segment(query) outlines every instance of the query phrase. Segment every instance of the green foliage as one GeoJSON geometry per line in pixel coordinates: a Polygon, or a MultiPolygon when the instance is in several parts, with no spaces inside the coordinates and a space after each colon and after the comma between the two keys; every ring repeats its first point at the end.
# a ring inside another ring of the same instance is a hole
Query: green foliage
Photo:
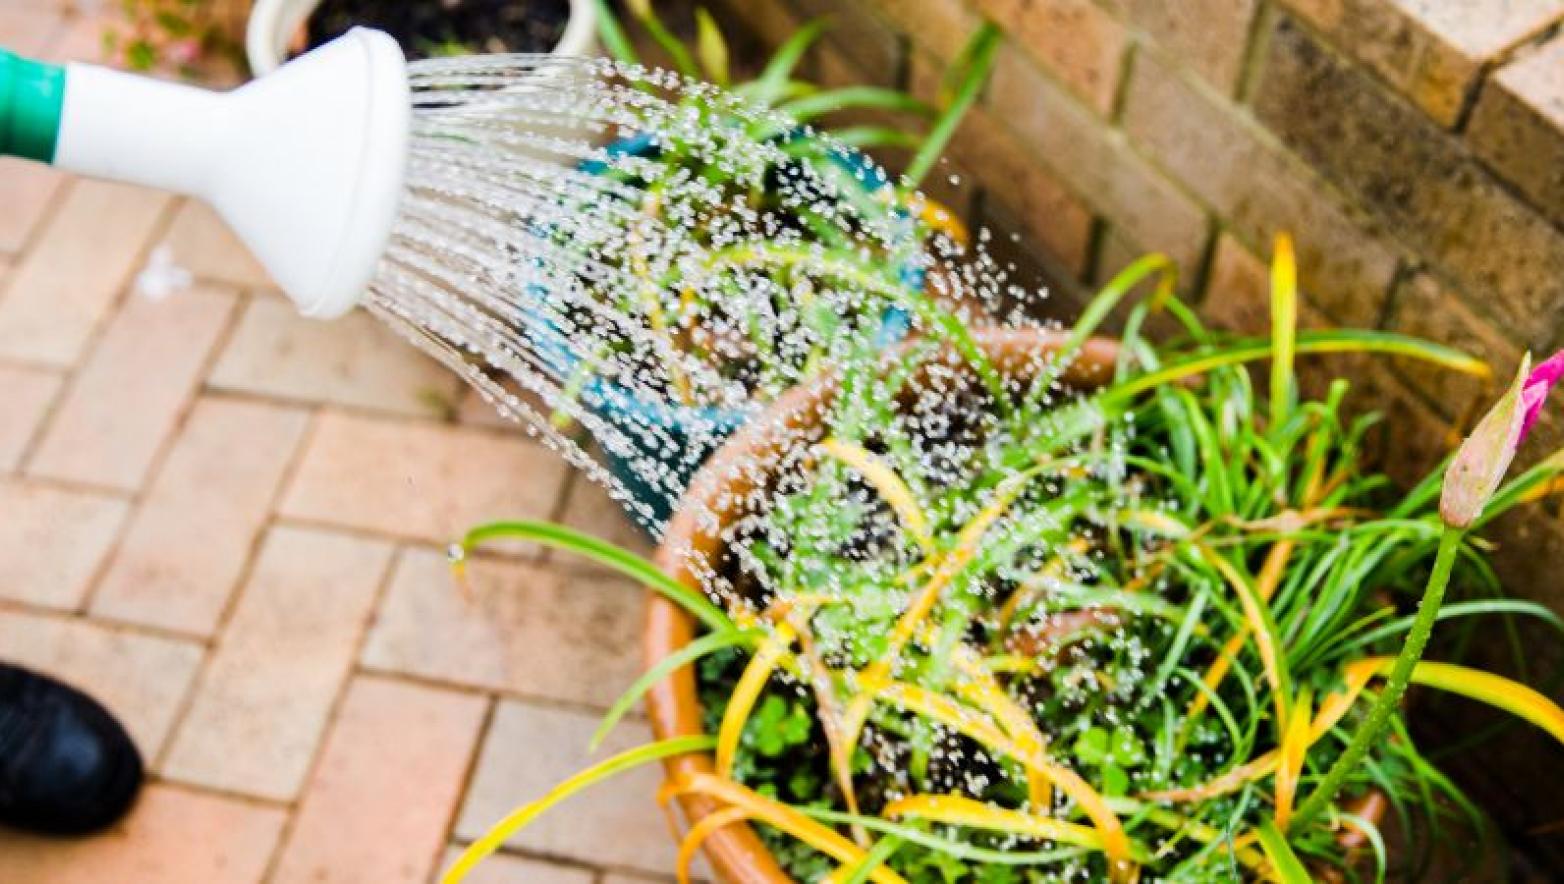
{"type": "Polygon", "coordinates": [[[103,53],[111,60],[136,71],[161,71],[188,77],[199,77],[203,67],[215,59],[236,65],[242,63],[242,34],[247,5],[226,0],[119,0],[120,16],[105,26],[102,36],[103,53]]]}

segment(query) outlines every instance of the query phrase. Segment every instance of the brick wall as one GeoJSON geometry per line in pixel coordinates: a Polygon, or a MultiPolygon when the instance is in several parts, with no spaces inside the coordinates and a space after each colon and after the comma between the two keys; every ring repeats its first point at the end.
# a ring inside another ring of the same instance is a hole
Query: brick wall
{"type": "MultiPolygon", "coordinates": [[[[1265,327],[1264,256],[1275,233],[1288,230],[1297,238],[1307,323],[1393,329],[1458,345],[1510,371],[1524,350],[1552,350],[1564,337],[1564,0],[715,0],[730,18],[772,46],[807,19],[828,13],[836,23],[811,74],[825,79],[899,85],[929,95],[940,71],[984,16],[1008,33],[989,88],[952,145],[953,172],[978,186],[937,195],[1001,235],[1007,259],[1027,261],[1054,282],[1055,300],[1068,305],[1142,251],[1163,250],[1182,263],[1187,292],[1215,323],[1244,330],[1265,327]]],[[[1396,430],[1380,446],[1387,471],[1405,482],[1419,475],[1447,449],[1493,390],[1416,365],[1352,359],[1328,365],[1357,379],[1359,401],[1387,413],[1396,430]]],[[[1468,779],[1535,854],[1564,866],[1560,836],[1525,836],[1523,830],[1564,817],[1564,801],[1530,785],[1546,743],[1524,739],[1525,751],[1510,772],[1468,779]]],[[[1500,562],[1514,592],[1540,599],[1564,613],[1564,584],[1555,568],[1537,566],[1539,550],[1564,549],[1558,510],[1537,508],[1497,530],[1500,562]]],[[[1532,459],[1564,444],[1561,422],[1552,419],[1530,446],[1532,459]]],[[[1564,757],[1555,752],[1545,759],[1556,774],[1564,757]]],[[[1557,658],[1557,638],[1538,648],[1557,658]]]]}

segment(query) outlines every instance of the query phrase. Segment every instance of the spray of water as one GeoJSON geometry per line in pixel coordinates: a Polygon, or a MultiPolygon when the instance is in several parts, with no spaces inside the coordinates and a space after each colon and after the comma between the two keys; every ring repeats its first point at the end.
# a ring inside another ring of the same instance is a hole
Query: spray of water
{"type": "Polygon", "coordinates": [[[501,411],[519,421],[612,493],[647,527],[658,532],[693,471],[722,439],[782,391],[831,366],[905,339],[930,319],[929,304],[991,313],[1018,292],[997,267],[923,197],[903,187],[862,155],[730,93],[671,74],[607,61],[515,55],[425,60],[410,66],[415,110],[407,190],[391,243],[370,291],[369,307],[469,381],[501,411]]]}

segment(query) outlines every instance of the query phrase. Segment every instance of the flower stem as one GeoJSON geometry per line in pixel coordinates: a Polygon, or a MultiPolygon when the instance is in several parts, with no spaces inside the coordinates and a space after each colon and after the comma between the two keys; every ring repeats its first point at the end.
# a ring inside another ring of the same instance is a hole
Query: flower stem
{"type": "Polygon", "coordinates": [[[1457,553],[1465,534],[1465,530],[1447,526],[1441,536],[1436,558],[1414,620],[1385,685],[1344,751],[1326,773],[1319,785],[1299,807],[1289,828],[1296,830],[1324,810],[1346,779],[1358,766],[1383,731],[1405,692],[1414,668],[1421,657],[1436,621],[1457,553]]]}

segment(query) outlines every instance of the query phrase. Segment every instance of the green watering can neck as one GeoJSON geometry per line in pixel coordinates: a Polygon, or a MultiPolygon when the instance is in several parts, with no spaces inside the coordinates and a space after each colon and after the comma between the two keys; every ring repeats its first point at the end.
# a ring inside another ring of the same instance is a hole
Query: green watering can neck
{"type": "Polygon", "coordinates": [[[63,67],[30,60],[0,48],[0,155],[10,155],[50,163],[54,160],[64,99],[66,75],[63,67]]]}

